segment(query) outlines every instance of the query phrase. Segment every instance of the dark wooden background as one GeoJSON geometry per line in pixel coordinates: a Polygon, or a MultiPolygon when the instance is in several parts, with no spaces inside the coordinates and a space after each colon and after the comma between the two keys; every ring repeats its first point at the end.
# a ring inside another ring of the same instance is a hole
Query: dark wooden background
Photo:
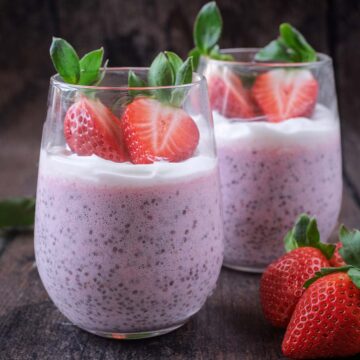
{"type": "MultiPolygon", "coordinates": [[[[192,46],[192,23],[204,0],[0,0],[0,197],[35,194],[38,155],[42,125],[44,121],[49,77],[54,72],[47,52],[53,35],[64,37],[82,53],[104,45],[111,66],[132,65],[147,65],[159,50],[173,50],[184,56],[192,46]]],[[[157,339],[134,343],[121,344],[92,336],[70,326],[50,302],[40,283],[34,263],[32,234],[15,237],[4,243],[0,238],[0,360],[25,359],[245,359],[282,359],[280,350],[281,332],[275,331],[264,322],[259,308],[257,291],[259,277],[223,270],[217,290],[204,309],[186,326],[173,334],[157,339]]],[[[331,55],[334,60],[342,125],[345,191],[341,220],[349,226],[360,226],[360,0],[218,0],[225,23],[221,47],[262,46],[275,37],[279,23],[287,21],[298,27],[317,50],[331,55]]]]}

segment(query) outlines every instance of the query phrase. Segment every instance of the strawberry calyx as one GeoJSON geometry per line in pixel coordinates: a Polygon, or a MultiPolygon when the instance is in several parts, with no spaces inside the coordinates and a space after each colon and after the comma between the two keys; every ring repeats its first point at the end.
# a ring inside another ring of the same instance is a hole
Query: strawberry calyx
{"type": "Polygon", "coordinates": [[[322,243],[320,240],[320,234],[318,228],[316,219],[306,214],[301,214],[296,221],[294,226],[286,235],[284,239],[285,250],[288,252],[301,247],[313,247],[319,249],[327,259],[331,258],[335,250],[335,245],[322,243]]]}
{"type": "Polygon", "coordinates": [[[131,70],[128,72],[128,82],[130,99],[133,99],[138,96],[154,98],[168,105],[171,105],[175,107],[180,107],[186,94],[186,89],[182,87],[178,87],[173,89],[165,88],[160,87],[168,87],[184,85],[192,82],[193,70],[193,57],[188,57],[184,62],[175,52],[165,51],[158,54],[153,61],[148,72],[147,79],[142,79],[131,70]],[[157,89],[146,89],[149,87],[157,87],[157,89]]]}
{"type": "Polygon", "coordinates": [[[320,278],[333,273],[340,272],[346,272],[356,287],[360,289],[360,231],[356,229],[352,230],[348,230],[344,225],[341,225],[339,229],[339,236],[342,246],[339,250],[339,252],[344,261],[346,265],[344,266],[332,268],[323,268],[318,272],[316,273],[314,277],[308,280],[304,285],[305,288],[308,288],[309,286],[320,278]]]}

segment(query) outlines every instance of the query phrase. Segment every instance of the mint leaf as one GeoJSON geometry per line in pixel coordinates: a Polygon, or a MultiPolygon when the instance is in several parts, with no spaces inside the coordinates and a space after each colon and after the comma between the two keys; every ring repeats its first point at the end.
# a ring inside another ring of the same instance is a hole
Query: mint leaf
{"type": "Polygon", "coordinates": [[[50,55],[53,63],[56,70],[65,82],[72,84],[77,84],[80,78],[80,69],[79,58],[76,52],[72,46],[66,41],[64,39],[53,37],[52,43],[50,49],[50,55]]]}
{"type": "Polygon", "coordinates": [[[305,62],[312,61],[316,61],[317,56],[315,51],[306,40],[303,36],[298,30],[287,23],[280,24],[280,36],[285,45],[290,49],[294,51],[298,55],[294,59],[294,61],[305,62]]]}
{"type": "Polygon", "coordinates": [[[354,283],[356,287],[360,289],[360,269],[356,268],[350,268],[348,272],[348,274],[352,281],[354,283]]]}
{"type": "Polygon", "coordinates": [[[86,54],[80,61],[80,78],[78,83],[81,85],[91,85],[98,80],[100,73],[100,68],[102,64],[104,52],[103,48],[99,48],[101,49],[94,50],[86,54]]]}
{"type": "MultiPolygon", "coordinates": [[[[130,70],[128,74],[128,86],[132,88],[141,87],[145,87],[147,86],[145,81],[139,77],[132,71],[130,70]]],[[[140,95],[148,95],[148,92],[145,90],[129,90],[129,93],[131,97],[134,97],[140,95]]]]}
{"type": "MultiPolygon", "coordinates": [[[[193,62],[191,57],[190,57],[186,59],[186,60],[180,67],[176,75],[175,85],[180,85],[187,84],[192,82],[193,68],[193,62]]],[[[187,89],[183,88],[177,88],[173,90],[170,103],[171,102],[174,106],[180,106],[186,93],[187,89]]]]}
{"type": "Polygon", "coordinates": [[[179,70],[183,63],[183,61],[176,53],[169,51],[165,51],[165,54],[172,67],[174,74],[176,74],[179,70]]]}
{"type": "Polygon", "coordinates": [[[35,198],[11,198],[0,201],[0,229],[15,228],[15,229],[20,228],[31,226],[34,224],[35,202],[35,198]]]}
{"type": "Polygon", "coordinates": [[[201,51],[199,49],[195,48],[191,50],[188,55],[190,57],[193,59],[193,69],[197,69],[199,64],[201,55],[201,51]]]}
{"type": "MultiPolygon", "coordinates": [[[[173,69],[171,63],[163,52],[160,52],[157,56],[153,61],[150,67],[148,74],[148,85],[152,87],[163,86],[170,86],[174,84],[175,77],[173,69]]],[[[169,101],[171,94],[171,89],[159,89],[153,91],[156,97],[161,101],[169,101]]]]}
{"type": "Polygon", "coordinates": [[[221,35],[222,29],[222,20],[220,12],[215,2],[214,1],[206,4],[202,7],[195,21],[194,28],[194,38],[195,46],[206,53],[208,53],[211,49],[219,40],[221,35]]]}
{"type": "Polygon", "coordinates": [[[279,28],[280,36],[275,40],[271,42],[257,53],[255,57],[255,61],[269,61],[292,62],[307,62],[316,61],[317,57],[316,52],[306,40],[302,34],[298,30],[287,23],[282,23],[279,28]]]}
{"type": "Polygon", "coordinates": [[[310,279],[305,282],[304,287],[307,288],[313,283],[319,279],[327,275],[338,272],[346,272],[353,267],[349,266],[342,266],[344,267],[328,268],[323,268],[318,272],[316,272],[314,277],[310,279]]]}
{"type": "Polygon", "coordinates": [[[300,247],[313,247],[319,249],[324,255],[327,259],[331,258],[335,250],[335,245],[322,243],[320,240],[320,235],[318,230],[317,223],[315,218],[311,218],[306,214],[301,214],[296,221],[293,229],[288,232],[284,239],[285,250],[288,252],[300,247]]]}
{"type": "Polygon", "coordinates": [[[282,41],[278,40],[273,40],[275,41],[272,41],[266,46],[262,49],[256,54],[255,59],[257,61],[266,61],[270,60],[272,61],[287,62],[289,58],[289,55],[282,41]]]}
{"type": "Polygon", "coordinates": [[[354,230],[350,231],[343,225],[341,225],[339,231],[339,237],[342,244],[343,245],[339,252],[341,256],[344,260],[346,264],[355,266],[356,267],[360,267],[360,230],[354,230]]]}
{"type": "Polygon", "coordinates": [[[172,86],[174,79],[174,73],[170,62],[167,58],[163,52],[160,52],[157,56],[153,61],[150,67],[148,75],[148,82],[149,86],[172,86]]]}
{"type": "Polygon", "coordinates": [[[192,59],[190,56],[179,68],[176,74],[175,86],[176,85],[181,85],[191,83],[192,81],[193,70],[192,59]]]}
{"type": "Polygon", "coordinates": [[[226,61],[230,61],[234,59],[232,55],[228,54],[224,54],[220,53],[220,49],[218,45],[215,45],[213,49],[210,51],[209,56],[209,57],[213,59],[226,61]]]}

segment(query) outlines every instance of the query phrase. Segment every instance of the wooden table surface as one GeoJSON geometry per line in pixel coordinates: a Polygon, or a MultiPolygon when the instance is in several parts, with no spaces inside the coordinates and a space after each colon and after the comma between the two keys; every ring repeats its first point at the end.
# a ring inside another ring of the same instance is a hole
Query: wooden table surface
{"type": "MultiPolygon", "coordinates": [[[[34,260],[33,239],[32,233],[15,235],[5,240],[0,240],[0,360],[55,359],[100,359],[104,360],[121,359],[222,359],[261,360],[286,359],[282,356],[280,346],[283,332],[273,328],[265,322],[260,310],[258,294],[259,276],[223,269],[215,291],[201,311],[179,330],[164,336],[147,340],[122,342],[98,337],[87,333],[70,324],[60,313],[49,299],[40,281],[34,260]]],[[[0,139],[0,196],[19,195],[34,195],[36,183],[38,154],[41,135],[41,127],[45,116],[47,84],[41,83],[31,90],[22,93],[21,99],[14,98],[0,115],[1,128],[0,139]]],[[[351,227],[360,226],[360,173],[358,163],[360,155],[360,143],[356,134],[350,127],[343,126],[344,170],[344,190],[343,205],[340,221],[351,227]]]]}

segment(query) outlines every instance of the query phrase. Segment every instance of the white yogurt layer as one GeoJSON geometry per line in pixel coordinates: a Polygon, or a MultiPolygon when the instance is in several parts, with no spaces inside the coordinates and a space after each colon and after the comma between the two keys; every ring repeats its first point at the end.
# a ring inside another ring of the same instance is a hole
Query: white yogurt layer
{"type": "Polygon", "coordinates": [[[328,140],[332,136],[338,136],[339,132],[339,124],[338,119],[334,117],[332,112],[328,108],[318,103],[311,118],[300,117],[289,119],[278,123],[274,123],[263,121],[232,121],[224,117],[217,112],[213,112],[216,140],[219,147],[231,145],[235,142],[243,141],[250,142],[257,146],[289,145],[290,144],[316,145],[319,141],[328,140]]]}
{"type": "Polygon", "coordinates": [[[59,147],[54,147],[49,151],[42,150],[40,156],[40,174],[57,178],[64,178],[77,181],[77,180],[107,185],[142,186],[157,185],[161,183],[171,183],[185,181],[195,178],[214,170],[217,164],[217,160],[213,157],[199,154],[182,162],[176,163],[161,161],[150,164],[133,164],[129,162],[118,163],[103,159],[95,155],[89,156],[79,156],[59,147]]]}

